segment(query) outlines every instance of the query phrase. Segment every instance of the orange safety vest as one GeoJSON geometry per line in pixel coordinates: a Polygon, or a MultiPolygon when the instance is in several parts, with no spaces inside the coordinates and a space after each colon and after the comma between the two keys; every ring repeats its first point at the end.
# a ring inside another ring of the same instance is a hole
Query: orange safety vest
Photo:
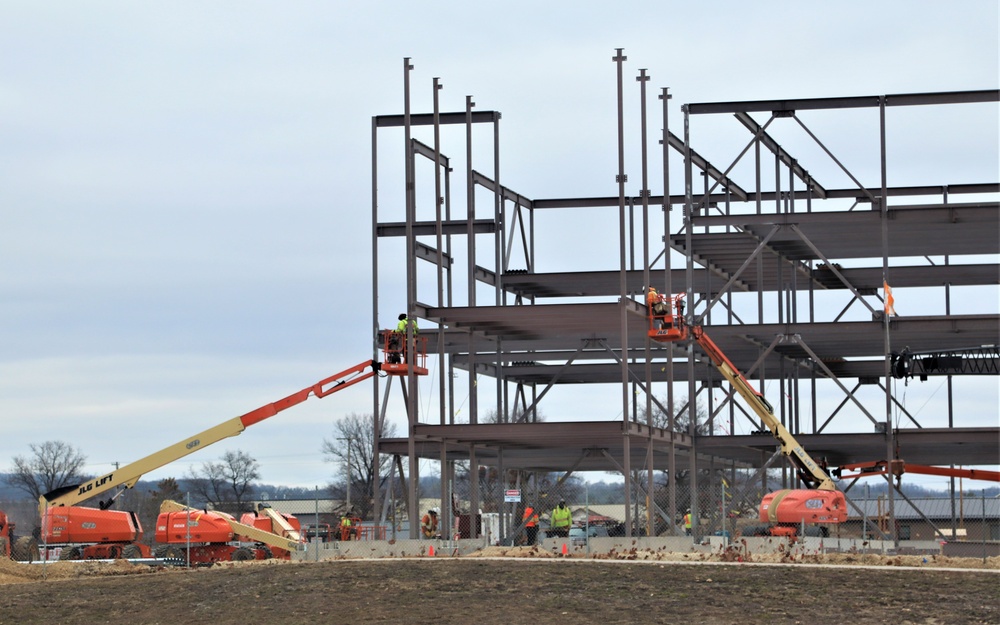
{"type": "Polygon", "coordinates": [[[526,527],[535,527],[537,524],[539,519],[537,514],[534,514],[534,510],[531,506],[526,507],[524,512],[523,519],[528,521],[525,524],[526,527]]]}

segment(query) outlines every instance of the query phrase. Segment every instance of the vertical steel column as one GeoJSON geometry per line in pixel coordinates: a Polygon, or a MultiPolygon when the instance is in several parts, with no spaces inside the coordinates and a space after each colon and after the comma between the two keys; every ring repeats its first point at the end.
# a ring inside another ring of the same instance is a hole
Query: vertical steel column
{"type": "MultiPolygon", "coordinates": [[[[795,423],[795,433],[802,433],[801,418],[801,410],[799,367],[792,366],[788,376],[788,385],[790,392],[790,419],[795,423]]],[[[798,301],[799,297],[797,261],[791,259],[792,266],[790,272],[790,303],[789,318],[791,323],[798,323],[798,301]]],[[[794,166],[795,162],[790,154],[787,166],[789,183],[788,198],[788,212],[794,214],[796,207],[795,201],[796,197],[796,190],[795,186],[796,178],[794,166]]]]}
{"type": "MultiPolygon", "coordinates": [[[[474,224],[475,216],[475,184],[473,179],[472,156],[473,127],[472,122],[472,110],[475,104],[472,100],[472,96],[466,96],[466,173],[467,195],[467,245],[468,249],[467,268],[468,307],[476,306],[476,284],[475,271],[476,253],[474,224]]],[[[470,342],[470,358],[472,355],[470,342]]]]}
{"type": "MultiPolygon", "coordinates": [[[[659,96],[662,102],[663,127],[662,132],[663,186],[664,250],[665,272],[664,293],[669,296],[673,296],[672,275],[672,254],[670,245],[672,205],[670,195],[669,154],[669,101],[672,97],[669,93],[669,88],[663,87],[659,96]]],[[[674,437],[675,427],[673,349],[672,345],[667,351],[667,407],[669,412],[666,423],[670,436],[667,462],[668,478],[668,515],[671,520],[669,533],[674,534],[676,525],[673,520],[677,518],[676,493],[676,447],[674,437]]]]}
{"type": "MultiPolygon", "coordinates": [[[[684,123],[685,196],[684,225],[685,232],[687,297],[688,301],[688,323],[692,322],[695,317],[695,306],[693,282],[693,252],[692,248],[693,210],[693,166],[690,145],[690,112],[687,105],[683,105],[684,123]]],[[[691,440],[689,464],[689,473],[691,477],[691,500],[690,504],[692,519],[700,519],[697,493],[697,412],[693,345],[689,341],[686,347],[687,352],[689,433],[691,440]]],[[[699,525],[693,524],[693,536],[698,537],[699,525]]]]}
{"type": "Polygon", "coordinates": [[[620,265],[619,278],[621,350],[621,381],[623,426],[624,493],[626,537],[632,537],[631,501],[631,487],[630,444],[628,432],[629,408],[628,339],[627,309],[626,248],[625,190],[624,153],[623,72],[623,62],[628,59],[623,53],[623,48],[616,48],[616,54],[613,60],[617,67],[617,101],[618,173],[616,177],[619,195],[619,249],[620,265]]]}
{"type": "MultiPolygon", "coordinates": [[[[415,218],[414,163],[411,142],[410,87],[409,74],[413,67],[408,56],[404,61],[404,126],[405,156],[406,262],[406,295],[407,318],[412,320],[416,318],[415,306],[416,294],[415,240],[413,228],[415,218]]],[[[419,462],[416,456],[415,443],[415,427],[417,420],[418,396],[416,390],[416,376],[413,368],[409,366],[407,378],[408,461],[409,467],[409,500],[408,515],[411,539],[418,539],[419,514],[417,492],[419,462]]],[[[416,354],[414,335],[409,322],[406,333],[407,349],[409,354],[416,354]]]]}
{"type": "MultiPolygon", "coordinates": [[[[781,256],[777,255],[775,259],[777,281],[775,293],[779,324],[785,323],[785,303],[782,299],[786,289],[784,279],[784,269],[781,256]]],[[[781,185],[781,149],[774,150],[775,198],[775,217],[783,213],[781,185]]],[[[784,426],[790,428],[787,416],[784,386],[785,381],[784,374],[785,369],[783,359],[778,364],[779,398],[779,419],[784,426]]],[[[789,488],[789,464],[786,458],[781,457],[781,480],[782,488],[789,488]]],[[[766,388],[762,377],[761,389],[766,388]]],[[[792,475],[791,480],[797,479],[792,475]]]]}
{"type": "MultiPolygon", "coordinates": [[[[435,182],[435,215],[437,300],[438,306],[444,306],[444,270],[442,213],[443,205],[441,173],[440,127],[440,115],[439,92],[442,88],[438,77],[434,77],[432,90],[433,100],[433,126],[435,182]]],[[[439,467],[441,499],[441,523],[439,527],[444,527],[444,521],[453,519],[449,495],[451,485],[447,468],[447,455],[446,444],[442,439],[439,451],[439,467]]],[[[439,424],[446,425],[445,402],[445,382],[444,375],[439,375],[439,424]]],[[[438,322],[437,350],[439,368],[444,356],[444,328],[442,323],[438,322]]],[[[446,538],[451,540],[450,529],[446,538]]]]}
{"type": "MultiPolygon", "coordinates": [[[[887,176],[886,101],[885,96],[879,96],[881,185],[880,208],[883,270],[882,275],[884,284],[888,284],[888,225],[887,176]]],[[[894,434],[892,426],[892,391],[893,379],[891,375],[891,360],[890,327],[888,310],[883,309],[884,347],[885,402],[886,418],[886,458],[893,458],[895,449],[894,434]]],[[[899,548],[899,538],[895,520],[893,488],[889,488],[887,493],[891,536],[895,547],[899,548]]]]}
{"type": "MultiPolygon", "coordinates": [[[[636,79],[640,84],[640,133],[641,173],[642,227],[643,279],[644,285],[648,287],[650,283],[649,263],[650,256],[649,233],[649,196],[647,150],[646,84],[649,80],[645,69],[640,69],[639,75],[636,79]]],[[[652,370],[651,341],[647,334],[645,341],[645,368],[647,428],[647,439],[646,536],[652,536],[654,532],[652,512],[653,508],[654,476],[653,453],[652,370]]]]}
{"type": "MultiPolygon", "coordinates": [[[[500,177],[499,132],[499,115],[493,115],[494,181],[494,221],[496,226],[494,233],[494,289],[495,305],[500,306],[504,305],[502,288],[503,272],[507,266],[506,250],[505,246],[506,234],[504,214],[505,205],[500,177]]],[[[496,374],[496,407],[498,418],[509,417],[504,389],[506,385],[503,352],[503,337],[499,335],[496,339],[496,356],[495,360],[496,374]]]]}
{"type": "MultiPolygon", "coordinates": [[[[756,191],[755,196],[756,214],[761,215],[763,211],[762,184],[762,161],[760,133],[754,137],[755,159],[755,185],[756,191]]],[[[766,288],[764,281],[765,277],[764,268],[764,254],[758,254],[755,262],[757,283],[757,324],[764,324],[764,295],[766,288]]],[[[762,360],[758,375],[758,388],[763,390],[765,386],[765,364],[762,360]]],[[[761,471],[761,484],[762,492],[767,492],[767,471],[761,471]]],[[[758,350],[758,359],[762,356],[764,350],[761,346],[758,350]]]]}
{"type": "MultiPolygon", "coordinates": [[[[435,181],[435,213],[437,301],[439,307],[446,307],[445,292],[443,219],[442,213],[444,202],[442,191],[441,167],[440,124],[440,114],[439,91],[443,88],[438,77],[433,77],[433,126],[435,181]]],[[[439,381],[440,424],[444,426],[446,422],[445,413],[445,378],[441,374],[439,381]]],[[[442,323],[438,322],[437,350],[439,361],[439,365],[444,356],[444,328],[442,323]]]]}
{"type": "MultiPolygon", "coordinates": [[[[377,234],[378,212],[377,181],[378,177],[377,158],[377,120],[373,116],[371,129],[372,205],[372,230],[371,234],[372,256],[372,283],[371,287],[372,309],[372,328],[377,332],[379,328],[378,287],[378,238],[377,234]]],[[[379,502],[380,498],[380,465],[379,444],[381,433],[380,420],[375,417],[373,429],[373,462],[372,473],[373,477],[372,496],[373,521],[380,518],[379,502]]],[[[379,377],[374,375],[372,389],[373,415],[380,415],[379,395],[380,387],[379,377]]],[[[372,357],[378,360],[378,343],[376,338],[372,357]]]]}
{"type": "MultiPolygon", "coordinates": [[[[475,194],[472,161],[472,109],[475,105],[471,96],[466,96],[466,170],[467,192],[467,237],[468,259],[467,263],[468,281],[468,305],[473,308],[476,304],[476,282],[475,271],[476,253],[474,223],[475,217],[475,194]]],[[[471,330],[468,337],[469,375],[468,385],[470,418],[470,424],[478,424],[478,391],[476,381],[477,362],[474,337],[471,330]]],[[[470,537],[477,537],[476,527],[474,520],[479,508],[479,493],[478,464],[474,445],[470,443],[470,537]]]]}

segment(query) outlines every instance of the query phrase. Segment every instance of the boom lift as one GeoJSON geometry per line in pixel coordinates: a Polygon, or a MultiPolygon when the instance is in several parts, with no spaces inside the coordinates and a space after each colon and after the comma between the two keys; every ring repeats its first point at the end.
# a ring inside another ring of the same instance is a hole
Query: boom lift
{"type": "Polygon", "coordinates": [[[255,525],[236,521],[232,515],[219,511],[199,510],[168,500],[162,503],[156,525],[155,540],[159,545],[156,552],[159,557],[179,557],[193,564],[209,564],[221,561],[259,560],[274,557],[288,558],[289,552],[301,550],[304,546],[294,529],[295,536],[283,536],[255,525]]]}
{"type": "MultiPolygon", "coordinates": [[[[265,503],[259,503],[256,511],[243,514],[240,519],[241,523],[291,540],[297,543],[303,542],[300,521],[292,515],[278,512],[265,503]]],[[[290,557],[290,550],[277,545],[271,545],[271,551],[274,557],[286,559],[290,557]]],[[[245,541],[253,539],[243,534],[240,539],[245,541]]]]}
{"type": "Polygon", "coordinates": [[[889,461],[881,460],[848,464],[835,468],[831,471],[832,475],[838,479],[847,479],[889,474],[895,476],[898,483],[904,473],[910,473],[948,477],[955,477],[988,481],[1000,482],[1000,472],[980,469],[967,469],[915,464],[909,463],[897,458],[889,461]]]}
{"type": "MultiPolygon", "coordinates": [[[[62,487],[39,497],[39,509],[45,541],[51,546],[62,546],[65,559],[87,559],[129,557],[150,557],[151,551],[147,545],[138,542],[142,536],[142,527],[135,512],[109,509],[120,494],[135,485],[143,475],[224,439],[239,435],[247,428],[301,403],[312,396],[322,398],[368,379],[380,372],[390,375],[407,375],[411,365],[416,375],[427,375],[425,345],[416,341],[418,352],[413,363],[388,363],[375,360],[364,361],[275,402],[267,404],[238,417],[233,418],[118,469],[80,484],[62,487]],[[76,505],[117,488],[114,495],[105,500],[99,500],[97,508],[76,505]]],[[[389,361],[389,331],[380,332],[380,346],[384,361],[389,361]]]]}
{"type": "Polygon", "coordinates": [[[828,535],[828,526],[844,522],[847,518],[846,499],[826,470],[813,460],[774,414],[771,406],[708,336],[702,326],[688,326],[683,315],[683,294],[668,296],[651,293],[648,300],[649,338],[663,343],[695,340],[713,364],[754,411],[771,432],[780,445],[782,454],[788,458],[796,469],[798,477],[809,488],[801,489],[783,489],[770,493],[763,498],[759,514],[760,521],[768,524],[767,533],[774,536],[795,537],[801,524],[818,525],[820,534],[828,535]]]}

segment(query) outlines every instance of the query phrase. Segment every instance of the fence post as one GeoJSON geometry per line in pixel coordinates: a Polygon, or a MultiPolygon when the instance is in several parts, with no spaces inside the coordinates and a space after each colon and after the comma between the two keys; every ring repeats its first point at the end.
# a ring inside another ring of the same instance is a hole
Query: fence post
{"type": "Polygon", "coordinates": [[[318,485],[314,485],[315,501],[315,510],[314,519],[315,535],[311,542],[313,542],[315,553],[315,561],[319,562],[319,551],[321,539],[320,537],[319,510],[318,485]]]}
{"type": "Polygon", "coordinates": [[[983,555],[983,564],[987,562],[988,553],[987,544],[987,524],[986,505],[987,501],[985,488],[982,492],[982,533],[983,555]]]}

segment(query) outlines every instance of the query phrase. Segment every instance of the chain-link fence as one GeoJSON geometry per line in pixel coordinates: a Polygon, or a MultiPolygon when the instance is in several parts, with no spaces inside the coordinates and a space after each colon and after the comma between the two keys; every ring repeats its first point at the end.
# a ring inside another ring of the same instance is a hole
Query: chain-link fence
{"type": "MultiPolygon", "coordinates": [[[[604,482],[608,474],[587,477],[509,472],[503,480],[492,467],[478,467],[478,480],[470,480],[468,466],[455,465],[443,489],[437,476],[423,478],[412,515],[406,490],[400,483],[383,490],[383,501],[363,517],[346,501],[323,498],[254,502],[253,511],[235,514],[165,504],[150,521],[131,511],[83,507],[51,508],[41,523],[30,501],[0,501],[0,548],[5,557],[19,562],[127,559],[183,565],[257,559],[325,559],[341,557],[390,557],[437,554],[464,555],[489,547],[532,547],[553,551],[586,548],[587,552],[620,548],[624,540],[667,540],[670,549],[684,550],[696,545],[763,535],[757,507],[764,489],[739,472],[729,471],[679,476],[672,483],[664,473],[654,473],[651,490],[647,471],[634,474],[628,493],[624,482],[604,482]]],[[[910,496],[901,491],[870,493],[867,488],[847,492],[848,521],[823,528],[798,527],[797,535],[825,537],[824,550],[889,549],[948,552],[974,557],[995,555],[1000,546],[1000,499],[984,490],[934,493],[941,496],[910,496]]]]}

